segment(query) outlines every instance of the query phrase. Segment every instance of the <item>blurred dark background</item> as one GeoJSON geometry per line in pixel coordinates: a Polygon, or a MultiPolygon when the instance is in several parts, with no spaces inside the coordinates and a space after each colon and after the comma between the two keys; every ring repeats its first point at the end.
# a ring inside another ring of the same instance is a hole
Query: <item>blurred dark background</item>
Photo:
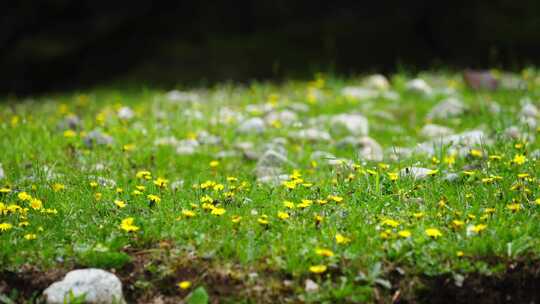
{"type": "Polygon", "coordinates": [[[432,1],[316,1],[312,0],[236,1],[114,1],[66,0],[2,1],[0,25],[0,93],[35,94],[51,91],[78,89],[96,85],[124,83],[165,87],[181,83],[211,82],[224,80],[279,79],[285,76],[298,78],[311,76],[314,71],[332,71],[336,73],[390,72],[401,66],[411,70],[434,67],[457,68],[500,67],[514,69],[540,62],[540,0],[432,1]]]}

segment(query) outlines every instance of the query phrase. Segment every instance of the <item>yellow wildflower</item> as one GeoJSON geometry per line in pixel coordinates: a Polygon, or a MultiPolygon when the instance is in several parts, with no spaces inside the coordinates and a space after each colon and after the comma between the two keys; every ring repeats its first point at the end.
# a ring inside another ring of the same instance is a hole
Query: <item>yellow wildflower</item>
{"type": "Polygon", "coordinates": [[[429,228],[425,230],[426,235],[433,238],[438,238],[442,236],[442,234],[439,229],[435,228],[429,228]]]}
{"type": "Polygon", "coordinates": [[[127,232],[134,232],[139,230],[139,227],[135,225],[134,224],[134,219],[133,217],[130,217],[123,219],[119,227],[123,230],[127,232]]]}
{"type": "Polygon", "coordinates": [[[316,274],[320,274],[326,272],[327,268],[327,266],[323,265],[314,265],[309,267],[309,271],[316,274]]]}

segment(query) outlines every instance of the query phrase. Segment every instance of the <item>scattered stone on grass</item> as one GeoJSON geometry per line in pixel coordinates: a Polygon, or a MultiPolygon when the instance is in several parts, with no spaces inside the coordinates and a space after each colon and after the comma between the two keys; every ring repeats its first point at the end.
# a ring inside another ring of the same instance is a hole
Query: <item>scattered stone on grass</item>
{"type": "Polygon", "coordinates": [[[446,119],[459,116],[465,112],[467,108],[463,102],[456,98],[450,97],[440,102],[433,108],[431,110],[427,115],[427,119],[431,120],[436,119],[446,119]]]}
{"type": "Polygon", "coordinates": [[[239,125],[237,129],[237,132],[241,134],[260,134],[266,131],[266,126],[264,120],[258,117],[254,117],[246,120],[239,125]]]}
{"type": "Polygon", "coordinates": [[[70,302],[70,292],[72,297],[83,297],[84,303],[99,304],[125,303],[122,291],[122,285],[119,279],[112,273],[99,269],[81,269],[72,271],[66,274],[63,280],[54,283],[47,288],[43,293],[44,298],[47,304],[61,304],[70,302]]]}
{"type": "Polygon", "coordinates": [[[447,136],[453,134],[454,132],[452,129],[447,127],[435,124],[427,124],[421,129],[420,134],[422,136],[430,139],[440,137],[447,136]]]}
{"type": "Polygon", "coordinates": [[[333,126],[342,126],[346,128],[351,134],[356,135],[367,135],[369,131],[368,126],[368,122],[366,118],[362,115],[358,114],[340,114],[332,117],[331,122],[333,126]]]}

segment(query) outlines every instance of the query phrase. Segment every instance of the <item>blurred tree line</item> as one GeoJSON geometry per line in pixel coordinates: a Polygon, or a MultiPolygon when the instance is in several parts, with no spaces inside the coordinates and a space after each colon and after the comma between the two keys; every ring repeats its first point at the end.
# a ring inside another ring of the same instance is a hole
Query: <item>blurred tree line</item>
{"type": "Polygon", "coordinates": [[[540,0],[418,1],[281,1],[116,1],[22,0],[2,2],[0,23],[0,92],[29,93],[76,88],[112,81],[167,86],[180,82],[277,78],[285,76],[302,77],[310,74],[315,70],[331,70],[342,73],[357,73],[367,71],[391,71],[401,64],[410,68],[423,68],[438,65],[446,67],[497,67],[518,68],[526,64],[539,64],[540,57],[540,0]]]}

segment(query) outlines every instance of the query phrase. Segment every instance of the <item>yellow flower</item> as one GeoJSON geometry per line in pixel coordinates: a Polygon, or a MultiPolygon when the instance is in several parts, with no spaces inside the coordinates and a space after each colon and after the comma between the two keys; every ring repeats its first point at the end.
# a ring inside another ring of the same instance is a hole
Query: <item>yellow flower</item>
{"type": "Polygon", "coordinates": [[[32,209],[37,210],[41,209],[43,205],[42,201],[36,198],[32,198],[30,201],[30,205],[32,209]]]}
{"type": "Polygon", "coordinates": [[[10,193],[12,190],[10,188],[6,187],[2,187],[1,189],[0,187],[0,193],[10,193]]]}
{"type": "Polygon", "coordinates": [[[471,149],[469,153],[470,153],[470,155],[474,157],[481,158],[483,156],[483,152],[481,150],[475,149],[471,149]]]}
{"type": "Polygon", "coordinates": [[[124,201],[120,200],[114,200],[114,204],[120,208],[123,208],[127,205],[126,204],[124,201]]]}
{"type": "Polygon", "coordinates": [[[242,218],[241,216],[236,215],[231,218],[232,223],[236,224],[240,222],[242,218]]]}
{"type": "Polygon", "coordinates": [[[445,156],[443,160],[447,165],[451,167],[454,163],[455,165],[456,158],[454,154],[450,154],[452,155],[445,156]]]}
{"type": "Polygon", "coordinates": [[[395,172],[388,172],[387,174],[389,178],[391,181],[395,181],[399,179],[399,173],[395,172]]]}
{"type": "Polygon", "coordinates": [[[197,214],[193,211],[189,210],[182,210],[182,215],[188,218],[195,217],[196,215],[197,214]]]}
{"type": "Polygon", "coordinates": [[[437,238],[442,236],[442,234],[439,229],[435,228],[429,228],[425,230],[426,235],[433,238],[437,238]]]}
{"type": "Polygon", "coordinates": [[[295,207],[294,203],[289,201],[284,201],[283,204],[283,206],[289,209],[294,209],[295,207]]]}
{"type": "Polygon", "coordinates": [[[92,188],[96,188],[98,185],[98,183],[94,181],[93,181],[89,183],[90,187],[92,188]]]}
{"type": "Polygon", "coordinates": [[[143,170],[144,171],[140,171],[136,173],[136,177],[140,179],[144,179],[149,180],[151,179],[151,172],[143,170]]]}
{"type": "Polygon", "coordinates": [[[159,187],[162,188],[166,187],[169,181],[170,180],[166,179],[160,177],[153,181],[154,184],[159,187]]]}
{"type": "Polygon", "coordinates": [[[458,229],[464,226],[465,223],[463,221],[459,220],[453,220],[452,222],[452,226],[453,228],[458,229]]]}
{"type": "Polygon", "coordinates": [[[161,198],[159,196],[150,194],[148,195],[147,196],[148,200],[152,203],[159,203],[161,202],[161,198]]]}
{"type": "Polygon", "coordinates": [[[521,209],[521,205],[518,203],[511,203],[513,204],[509,204],[505,207],[508,207],[506,208],[514,212],[519,211],[521,209]]]}
{"type": "Polygon", "coordinates": [[[536,205],[540,205],[540,198],[538,198],[534,201],[536,205]]]}
{"type": "Polygon", "coordinates": [[[331,250],[322,248],[317,248],[315,251],[316,254],[320,256],[329,257],[331,257],[335,255],[331,250]]]}
{"type": "Polygon", "coordinates": [[[257,219],[259,220],[257,220],[259,224],[263,225],[267,225],[269,224],[268,217],[267,215],[262,215],[262,216],[257,219]]]}
{"type": "Polygon", "coordinates": [[[309,271],[316,274],[320,274],[326,272],[327,268],[327,266],[323,265],[315,265],[310,267],[309,266],[309,271]]]}
{"type": "Polygon", "coordinates": [[[94,198],[98,201],[101,200],[102,196],[102,193],[98,193],[100,192],[94,194],[94,198]]]}
{"type": "Polygon", "coordinates": [[[281,220],[285,220],[289,218],[289,214],[285,212],[279,211],[277,214],[278,218],[283,219],[281,220]]]}
{"type": "Polygon", "coordinates": [[[75,131],[71,130],[67,130],[63,132],[63,136],[67,138],[72,138],[76,136],[77,135],[75,131]]]}
{"type": "Polygon", "coordinates": [[[522,154],[516,154],[513,159],[512,162],[518,165],[520,165],[524,164],[527,160],[527,158],[522,154]]]}
{"type": "Polygon", "coordinates": [[[12,224],[8,223],[3,222],[5,223],[0,223],[0,232],[4,232],[9,230],[13,228],[12,224]]]}
{"type": "Polygon", "coordinates": [[[486,229],[487,227],[487,225],[483,224],[480,224],[472,226],[471,231],[476,232],[474,233],[479,233],[486,229]]]}
{"type": "Polygon", "coordinates": [[[401,230],[403,231],[399,231],[398,234],[400,237],[404,238],[408,238],[412,235],[410,231],[408,230],[401,230]]]}
{"type": "Polygon", "coordinates": [[[133,224],[134,223],[134,219],[135,218],[129,217],[122,220],[120,226],[121,229],[127,232],[134,232],[139,230],[139,227],[133,224]]]}
{"type": "Polygon", "coordinates": [[[212,215],[220,216],[224,214],[225,214],[226,210],[223,208],[214,208],[211,212],[212,215]]]}
{"type": "Polygon", "coordinates": [[[37,239],[37,235],[35,234],[34,234],[28,233],[30,234],[25,234],[24,237],[24,239],[29,240],[33,240],[37,239]]]}
{"type": "Polygon", "coordinates": [[[58,192],[63,190],[65,189],[65,185],[58,183],[56,183],[52,185],[52,187],[54,192],[58,192]]]}
{"type": "Polygon", "coordinates": [[[192,283],[189,281],[182,281],[177,284],[177,286],[181,289],[188,289],[191,287],[192,283]]]}
{"type": "Polygon", "coordinates": [[[297,205],[297,207],[303,209],[308,207],[312,205],[314,201],[306,199],[302,199],[300,204],[297,205]]]}
{"type": "Polygon", "coordinates": [[[464,256],[464,252],[462,251],[457,251],[456,254],[457,257],[463,257],[464,256]]]}
{"type": "Polygon", "coordinates": [[[211,168],[217,168],[219,166],[220,162],[216,160],[214,160],[209,163],[209,164],[211,168]]]}
{"type": "Polygon", "coordinates": [[[17,196],[19,200],[24,201],[29,201],[33,198],[29,194],[25,192],[22,192],[17,195],[17,196]]]}
{"type": "Polygon", "coordinates": [[[346,244],[350,242],[351,240],[343,235],[339,233],[338,232],[335,236],[336,243],[339,244],[346,244]]]}
{"type": "Polygon", "coordinates": [[[343,198],[339,196],[331,195],[330,196],[329,194],[328,199],[333,201],[337,203],[339,203],[343,201],[343,198]]]}
{"type": "Polygon", "coordinates": [[[387,226],[391,226],[389,227],[396,228],[398,225],[399,227],[399,222],[396,221],[391,219],[386,219],[382,221],[381,224],[387,226]]]}

